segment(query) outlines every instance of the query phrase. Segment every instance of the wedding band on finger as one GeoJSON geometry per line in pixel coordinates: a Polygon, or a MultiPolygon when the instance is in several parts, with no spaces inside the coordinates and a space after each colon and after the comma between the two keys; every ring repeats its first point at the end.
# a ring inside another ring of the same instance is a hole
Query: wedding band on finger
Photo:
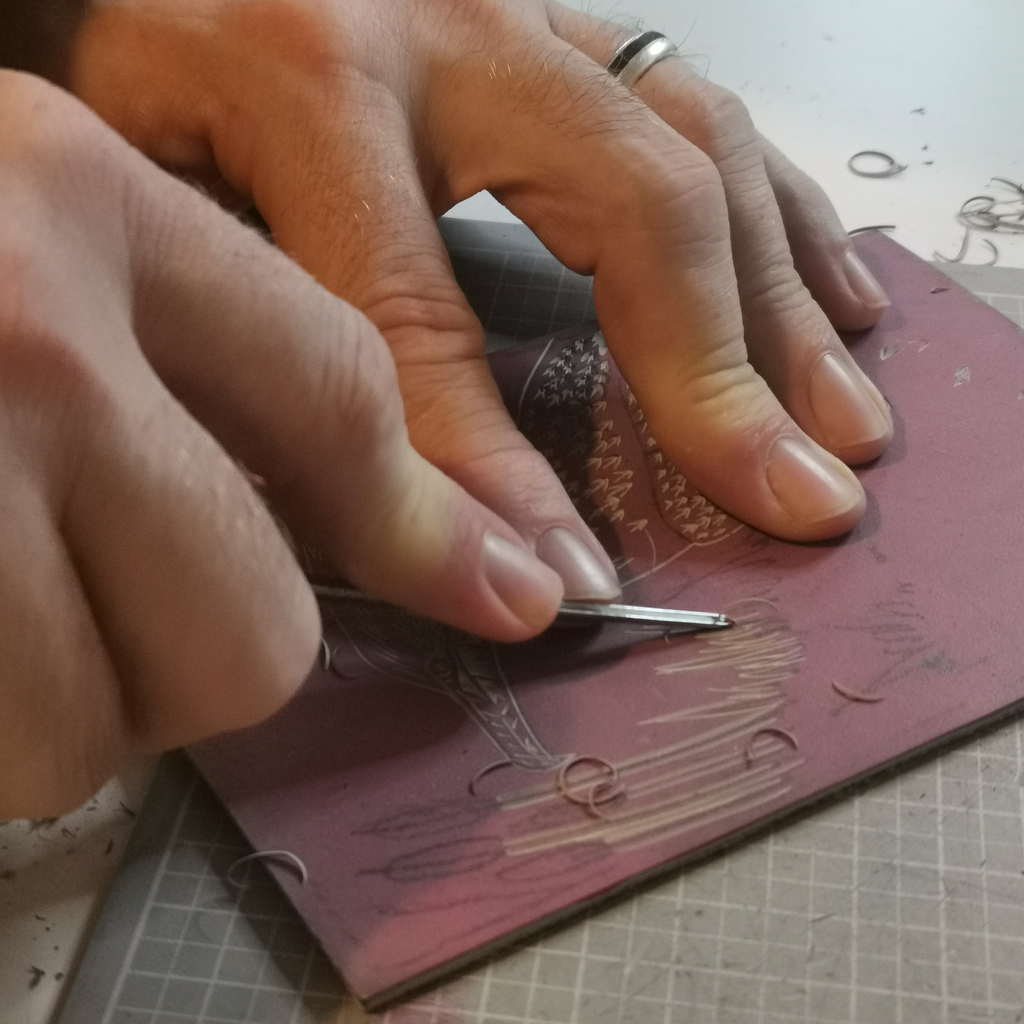
{"type": "Polygon", "coordinates": [[[632,88],[644,74],[657,64],[677,51],[677,46],[661,33],[656,31],[647,31],[633,36],[628,39],[619,46],[606,66],[606,70],[628,88],[632,88]]]}

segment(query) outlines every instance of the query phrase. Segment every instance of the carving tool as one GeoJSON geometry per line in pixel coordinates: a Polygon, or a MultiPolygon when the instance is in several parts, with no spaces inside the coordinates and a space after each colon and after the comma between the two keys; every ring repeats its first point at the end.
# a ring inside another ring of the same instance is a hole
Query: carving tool
{"type": "MultiPolygon", "coordinates": [[[[595,603],[572,601],[562,601],[554,625],[578,625],[587,623],[616,622],[656,627],[667,633],[676,633],[723,629],[733,625],[732,620],[720,613],[647,607],[613,603],[595,603]]],[[[313,583],[312,590],[319,599],[335,601],[387,602],[352,588],[313,583]]]]}

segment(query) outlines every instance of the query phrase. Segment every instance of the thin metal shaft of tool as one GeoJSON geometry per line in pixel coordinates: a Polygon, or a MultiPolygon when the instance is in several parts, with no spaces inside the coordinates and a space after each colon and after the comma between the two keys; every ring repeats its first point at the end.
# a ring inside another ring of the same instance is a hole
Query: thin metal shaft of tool
{"type": "MultiPolygon", "coordinates": [[[[645,607],[622,604],[604,604],[569,601],[562,601],[556,623],[579,623],[587,621],[603,622],[610,621],[662,627],[667,631],[686,630],[711,630],[731,627],[733,623],[727,616],[718,613],[645,607]]],[[[313,583],[312,587],[314,594],[320,599],[384,603],[380,599],[351,588],[313,583]]]]}
{"type": "Polygon", "coordinates": [[[564,619],[614,621],[656,626],[674,627],[685,626],[701,629],[722,629],[734,624],[726,615],[718,613],[637,606],[624,604],[605,604],[564,601],[560,606],[559,617],[564,619]]]}

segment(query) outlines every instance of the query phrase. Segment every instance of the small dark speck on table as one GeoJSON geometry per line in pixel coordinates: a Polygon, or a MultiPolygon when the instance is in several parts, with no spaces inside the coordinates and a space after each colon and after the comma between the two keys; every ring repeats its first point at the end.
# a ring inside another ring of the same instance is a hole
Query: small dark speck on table
{"type": "Polygon", "coordinates": [[[30,966],[28,970],[31,976],[28,985],[29,990],[34,989],[39,985],[46,972],[41,968],[34,966],[30,966]]]}

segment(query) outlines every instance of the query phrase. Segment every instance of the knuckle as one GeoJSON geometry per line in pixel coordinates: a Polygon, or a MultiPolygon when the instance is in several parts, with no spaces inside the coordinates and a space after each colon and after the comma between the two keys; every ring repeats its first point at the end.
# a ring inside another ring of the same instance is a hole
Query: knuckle
{"type": "Polygon", "coordinates": [[[730,130],[752,128],[752,121],[745,105],[734,92],[712,83],[705,83],[704,90],[706,115],[709,121],[727,126],[730,130]]]}
{"type": "Polygon", "coordinates": [[[399,364],[414,361],[425,350],[441,360],[479,354],[483,347],[483,329],[462,295],[454,286],[437,288],[436,282],[407,277],[400,281],[389,280],[387,287],[388,293],[378,298],[365,308],[366,314],[385,338],[399,364]]]}
{"type": "Polygon", "coordinates": [[[356,52],[339,30],[337,14],[328,3],[316,0],[305,2],[294,0],[270,0],[262,3],[229,5],[216,16],[229,30],[224,34],[233,40],[232,52],[218,54],[219,59],[232,59],[241,54],[246,66],[251,66],[253,52],[258,53],[266,74],[285,71],[278,84],[285,87],[297,75],[300,80],[329,83],[335,79],[339,67],[358,62],[356,52]]]}
{"type": "Polygon", "coordinates": [[[508,415],[499,397],[494,393],[493,379],[483,353],[479,352],[475,356],[444,361],[429,359],[404,365],[402,371],[405,405],[410,434],[417,450],[445,472],[462,472],[480,456],[486,457],[511,436],[526,444],[518,433],[508,429],[508,415]]]}
{"type": "Polygon", "coordinates": [[[484,350],[484,333],[481,324],[452,278],[450,269],[433,266],[429,260],[378,277],[377,291],[360,306],[375,328],[373,339],[382,355],[389,352],[401,383],[401,394],[410,422],[429,418],[432,397],[447,393],[451,378],[479,360],[484,350]]]}
{"type": "Polygon", "coordinates": [[[680,414],[688,425],[700,425],[703,430],[710,428],[719,433],[747,430],[771,414],[771,394],[753,368],[738,351],[731,359],[719,352],[693,368],[693,372],[678,386],[673,404],[669,407],[646,410],[654,437],[670,437],[674,428],[678,429],[680,414]]]}
{"type": "Polygon", "coordinates": [[[813,323],[817,309],[808,291],[794,269],[788,256],[778,256],[777,261],[766,265],[777,269],[763,275],[748,283],[742,297],[746,305],[761,310],[769,309],[774,313],[797,314],[786,318],[793,332],[799,334],[813,323]]]}
{"type": "Polygon", "coordinates": [[[446,24],[450,31],[457,26],[463,29],[469,28],[479,41],[506,38],[523,25],[523,10],[517,5],[511,5],[505,0],[445,0],[441,3],[432,0],[424,6],[424,13],[433,25],[446,24]]]}
{"type": "MultiPolygon", "coordinates": [[[[109,427],[121,416],[125,398],[88,348],[63,329],[46,322],[33,288],[15,280],[15,273],[0,285],[0,415],[9,453],[45,492],[53,507],[68,510],[87,464],[98,450],[99,438],[109,436],[109,427]]],[[[6,269],[4,255],[0,253],[0,278],[6,269]]]]}
{"type": "Polygon", "coordinates": [[[0,123],[5,141],[3,160],[6,169],[22,169],[31,175],[32,182],[62,180],[69,175],[77,179],[84,173],[101,165],[107,170],[104,152],[108,147],[102,144],[107,132],[100,121],[83,104],[68,93],[34,76],[16,72],[0,71],[0,123]]]}
{"type": "Polygon", "coordinates": [[[633,188],[622,192],[628,198],[623,220],[630,225],[640,225],[652,238],[663,237],[674,250],[691,242],[700,244],[728,236],[728,216],[722,180],[713,160],[679,139],[669,141],[658,150],[648,149],[642,158],[631,162],[633,188]]]}
{"type": "Polygon", "coordinates": [[[342,449],[357,456],[361,452],[367,455],[405,430],[395,368],[383,338],[368,318],[349,304],[323,293],[321,315],[326,322],[325,336],[329,342],[322,350],[321,372],[312,393],[313,407],[327,413],[323,418],[313,417],[311,421],[332,424],[336,440],[342,449]]]}
{"type": "Polygon", "coordinates": [[[684,134],[704,151],[719,159],[736,150],[753,145],[757,139],[756,129],[744,103],[733,92],[702,79],[693,79],[685,92],[684,134]]]}
{"type": "MultiPolygon", "coordinates": [[[[47,323],[40,314],[35,290],[29,285],[9,278],[0,288],[0,392],[10,409],[28,406],[48,412],[50,424],[57,424],[72,416],[93,415],[108,411],[114,405],[114,396],[98,367],[84,346],[75,343],[66,332],[47,323]]],[[[0,277],[4,273],[6,260],[0,254],[0,277]]]]}
{"type": "Polygon", "coordinates": [[[731,130],[752,125],[748,111],[737,95],[729,90],[703,79],[695,79],[688,101],[692,108],[705,123],[716,126],[722,126],[731,130]]]}

